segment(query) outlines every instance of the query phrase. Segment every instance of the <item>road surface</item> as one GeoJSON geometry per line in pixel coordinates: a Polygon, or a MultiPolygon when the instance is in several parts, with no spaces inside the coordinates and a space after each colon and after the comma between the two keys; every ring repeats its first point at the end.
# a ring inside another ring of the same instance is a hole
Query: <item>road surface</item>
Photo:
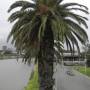
{"type": "Polygon", "coordinates": [[[87,77],[75,71],[73,71],[74,75],[75,76],[71,76],[66,73],[66,72],[70,70],[70,69],[66,67],[62,67],[58,65],[57,66],[57,71],[54,76],[55,78],[56,76],[56,82],[55,80],[57,89],[55,90],[90,90],[90,78],[87,77]]]}

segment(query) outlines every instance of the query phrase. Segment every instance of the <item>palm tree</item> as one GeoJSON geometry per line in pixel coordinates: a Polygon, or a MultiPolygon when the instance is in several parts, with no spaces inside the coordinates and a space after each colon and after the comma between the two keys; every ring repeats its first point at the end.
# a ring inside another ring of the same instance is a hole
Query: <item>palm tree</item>
{"type": "Polygon", "coordinates": [[[73,11],[77,10],[82,12],[86,14],[88,14],[88,9],[86,6],[76,3],[63,3],[64,0],[32,0],[32,2],[26,1],[17,1],[11,5],[8,11],[9,12],[16,8],[18,8],[17,11],[13,11],[8,20],[12,23],[13,21],[14,23],[14,24],[8,38],[12,38],[12,44],[13,42],[16,48],[19,52],[24,54],[23,59],[23,61],[31,63],[30,62],[34,59],[30,59],[34,57],[35,57],[35,62],[38,62],[38,67],[40,90],[53,90],[54,81],[53,78],[53,72],[54,52],[54,41],[59,41],[61,44],[60,48],[65,42],[66,44],[68,49],[72,50],[73,52],[76,45],[78,52],[81,50],[79,50],[78,39],[83,45],[88,39],[88,37],[82,25],[88,28],[87,24],[86,23],[87,18],[80,15],[74,13],[73,11]]]}

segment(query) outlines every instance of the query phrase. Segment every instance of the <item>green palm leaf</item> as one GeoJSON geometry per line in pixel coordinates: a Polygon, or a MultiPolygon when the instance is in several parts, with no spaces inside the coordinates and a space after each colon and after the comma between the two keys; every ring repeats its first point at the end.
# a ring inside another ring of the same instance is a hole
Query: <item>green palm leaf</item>
{"type": "Polygon", "coordinates": [[[42,41],[45,34],[45,31],[48,29],[52,29],[50,30],[52,31],[54,36],[53,37],[55,41],[58,41],[63,44],[61,45],[62,44],[56,45],[56,47],[58,46],[58,51],[60,52],[62,51],[62,45],[63,45],[66,43],[67,49],[70,49],[71,51],[75,50],[75,45],[77,48],[78,52],[80,52],[78,42],[78,40],[83,44],[88,41],[88,37],[86,32],[83,26],[85,26],[86,30],[88,27],[86,21],[88,20],[86,17],[76,14],[73,12],[77,10],[86,14],[88,14],[88,9],[86,6],[76,3],[61,3],[65,0],[31,0],[34,2],[24,1],[17,1],[11,5],[8,11],[9,12],[18,7],[21,7],[17,10],[19,11],[12,12],[12,13],[8,19],[11,23],[15,21],[15,24],[14,24],[12,29],[9,35],[8,40],[11,38],[12,38],[12,42],[16,47],[18,49],[23,52],[25,60],[26,61],[32,57],[32,56],[34,57],[36,56],[37,58],[37,53],[39,52],[40,44],[42,41]],[[49,25],[49,28],[48,27],[49,25]]]}

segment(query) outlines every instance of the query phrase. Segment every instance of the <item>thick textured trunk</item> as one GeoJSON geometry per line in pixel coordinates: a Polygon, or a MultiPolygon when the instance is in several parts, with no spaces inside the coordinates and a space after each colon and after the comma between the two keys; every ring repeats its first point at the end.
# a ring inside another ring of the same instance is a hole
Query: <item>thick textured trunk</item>
{"type": "Polygon", "coordinates": [[[53,77],[53,59],[54,55],[53,48],[54,44],[53,33],[51,29],[49,28],[48,27],[45,31],[45,33],[42,41],[40,46],[40,50],[38,58],[38,64],[39,78],[40,87],[39,90],[53,90],[53,86],[54,82],[53,77]]]}

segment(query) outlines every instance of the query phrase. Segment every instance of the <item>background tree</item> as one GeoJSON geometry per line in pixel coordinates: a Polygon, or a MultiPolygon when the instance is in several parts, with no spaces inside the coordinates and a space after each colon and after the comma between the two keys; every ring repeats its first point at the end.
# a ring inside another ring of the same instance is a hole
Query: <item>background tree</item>
{"type": "Polygon", "coordinates": [[[87,62],[87,66],[90,67],[90,44],[88,44],[87,47],[88,49],[86,53],[87,62]]]}
{"type": "Polygon", "coordinates": [[[82,52],[82,56],[84,60],[85,58],[87,62],[86,63],[87,66],[90,67],[90,44],[88,43],[87,42],[85,46],[83,46],[83,50],[85,51],[82,52]]]}
{"type": "Polygon", "coordinates": [[[74,13],[73,11],[77,10],[85,13],[88,14],[88,8],[85,6],[80,4],[74,3],[62,3],[63,0],[32,0],[32,2],[26,1],[17,1],[11,5],[8,11],[9,12],[18,7],[21,7],[18,9],[19,10],[14,12],[10,15],[9,20],[11,23],[15,21],[15,22],[8,38],[8,40],[11,36],[12,40],[12,41],[19,52],[24,54],[23,61],[25,62],[29,62],[29,63],[34,59],[30,59],[35,57],[35,62],[38,62],[38,68],[39,78],[40,90],[53,90],[54,81],[53,78],[53,71],[54,53],[54,41],[58,41],[63,44],[59,46],[62,47],[66,42],[67,48],[68,49],[70,49],[72,51],[74,51],[76,46],[79,53],[80,51],[77,39],[83,44],[88,40],[88,37],[84,29],[80,26],[84,25],[87,29],[88,27],[85,21],[87,20],[87,18],[74,13]]]}

